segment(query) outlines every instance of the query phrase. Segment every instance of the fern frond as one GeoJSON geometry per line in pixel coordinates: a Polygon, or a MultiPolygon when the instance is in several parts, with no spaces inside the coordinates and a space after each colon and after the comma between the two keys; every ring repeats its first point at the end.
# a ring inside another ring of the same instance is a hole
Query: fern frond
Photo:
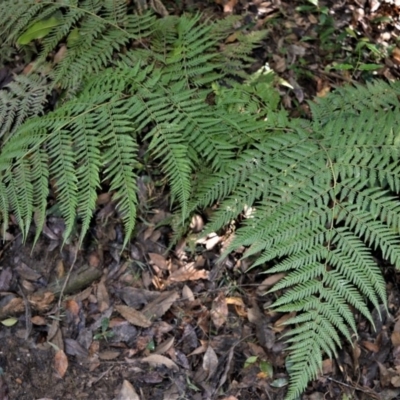
{"type": "Polygon", "coordinates": [[[4,137],[6,139],[16,131],[28,118],[36,116],[42,113],[48,96],[51,90],[51,85],[47,82],[45,78],[37,74],[32,74],[28,76],[22,75],[15,76],[13,81],[0,90],[0,138],[4,137]]]}

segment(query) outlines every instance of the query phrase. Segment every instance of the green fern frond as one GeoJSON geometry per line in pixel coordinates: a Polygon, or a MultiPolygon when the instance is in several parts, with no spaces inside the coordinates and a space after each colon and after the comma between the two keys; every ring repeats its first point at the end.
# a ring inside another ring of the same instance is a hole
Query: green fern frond
{"type": "Polygon", "coordinates": [[[195,196],[189,208],[193,210],[218,202],[219,206],[205,229],[205,233],[216,230],[236,219],[247,206],[253,210],[240,226],[224,255],[242,246],[248,246],[243,257],[257,257],[252,266],[268,265],[273,260],[276,265],[267,269],[268,273],[286,272],[285,276],[270,291],[282,292],[273,306],[277,311],[298,313],[286,323],[297,326],[288,331],[290,358],[293,365],[289,370],[292,379],[286,399],[295,399],[306,387],[307,383],[319,373],[323,352],[332,355],[341,344],[340,336],[350,341],[357,328],[352,307],[373,323],[368,301],[377,309],[386,302],[385,282],[371,252],[377,250],[395,266],[399,266],[399,204],[395,194],[399,192],[398,158],[400,137],[397,132],[400,107],[398,96],[400,86],[376,83],[365,88],[345,88],[312,106],[314,121],[295,120],[287,121],[285,133],[271,132],[255,143],[219,174],[211,178],[199,174],[195,196]],[[366,95],[370,100],[364,101],[366,95]]]}
{"type": "Polygon", "coordinates": [[[15,76],[13,81],[0,90],[0,138],[6,139],[16,131],[28,118],[36,116],[42,113],[47,100],[47,96],[50,94],[51,86],[46,79],[38,74],[32,74],[28,76],[22,75],[15,76]]]}

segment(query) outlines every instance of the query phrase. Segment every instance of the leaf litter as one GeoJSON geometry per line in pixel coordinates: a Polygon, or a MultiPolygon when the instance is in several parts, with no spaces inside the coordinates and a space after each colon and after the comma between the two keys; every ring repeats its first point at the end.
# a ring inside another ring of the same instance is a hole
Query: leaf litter
{"type": "MultiPolygon", "coordinates": [[[[223,265],[216,263],[229,237],[219,232],[197,241],[191,250],[188,240],[183,239],[170,254],[166,252],[171,231],[162,223],[168,216],[167,194],[145,186],[141,180],[139,185],[145,222],[137,226],[137,234],[128,248],[121,253],[123,241],[121,223],[110,193],[98,194],[98,210],[92,236],[78,256],[77,264],[68,276],[76,252],[73,244],[61,247],[65,225],[56,215],[47,218],[42,237],[31,253],[30,243],[23,244],[19,235],[8,232],[1,250],[0,294],[0,399],[113,399],[117,400],[176,399],[282,399],[288,381],[285,346],[281,339],[290,328],[283,324],[293,315],[277,313],[266,308],[274,300],[266,291],[283,276],[279,273],[265,278],[260,269],[248,271],[239,251],[223,265]],[[156,198],[149,207],[143,207],[154,194],[156,198]]],[[[280,79],[279,89],[285,105],[295,113],[300,109],[307,114],[306,100],[325,95],[334,87],[345,82],[369,80],[373,75],[393,79],[399,77],[400,51],[394,40],[399,34],[398,3],[385,1],[319,2],[319,10],[294,7],[290,1],[218,1],[217,12],[240,13],[257,27],[272,21],[270,38],[257,57],[263,62],[268,61],[280,79]],[[334,60],[329,55],[329,43],[319,39],[329,28],[329,16],[334,17],[333,38],[338,28],[351,30],[339,48],[335,47],[334,60]],[[360,64],[352,64],[349,54],[358,47],[360,64]],[[383,56],[377,59],[381,47],[386,49],[383,56]],[[324,6],[329,12],[323,22],[324,6]]],[[[308,388],[305,399],[370,398],[394,399],[400,397],[400,331],[399,276],[393,270],[387,278],[389,306],[382,323],[377,323],[376,332],[360,317],[358,321],[359,338],[351,346],[345,346],[336,357],[323,360],[323,372],[308,388]]],[[[204,225],[204,219],[198,214],[192,221],[191,229],[197,234],[204,225]]],[[[209,13],[207,1],[199,6],[209,13]]]]}

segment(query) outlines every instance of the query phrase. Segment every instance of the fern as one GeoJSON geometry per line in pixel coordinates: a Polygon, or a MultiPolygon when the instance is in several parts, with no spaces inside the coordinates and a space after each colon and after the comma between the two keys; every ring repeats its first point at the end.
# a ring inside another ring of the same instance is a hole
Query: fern
{"type": "Polygon", "coordinates": [[[4,230],[12,212],[26,238],[35,222],[37,239],[45,221],[50,180],[66,226],[65,241],[79,220],[81,242],[87,231],[94,212],[98,189],[104,181],[112,192],[126,230],[125,245],[134,229],[137,209],[136,179],[140,172],[139,141],[148,143],[146,156],[157,161],[169,182],[172,201],[177,210],[176,235],[182,233],[192,213],[217,203],[218,207],[205,229],[205,234],[222,228],[247,211],[224,255],[242,246],[247,248],[244,257],[256,257],[253,266],[262,266],[269,273],[285,272],[285,277],[270,290],[278,294],[274,307],[277,311],[295,314],[285,323],[294,326],[286,335],[289,346],[288,368],[291,378],[287,399],[296,399],[321,369],[323,355],[335,356],[343,337],[350,342],[356,330],[355,309],[372,323],[371,308],[386,302],[385,284],[371,252],[378,251],[396,267],[400,267],[399,237],[400,221],[397,195],[400,191],[399,138],[400,84],[377,83],[341,89],[312,105],[313,120],[292,119],[278,106],[279,97],[271,88],[271,77],[264,71],[250,78],[244,71],[251,59],[249,55],[266,32],[248,34],[235,30],[235,18],[216,22],[205,21],[201,15],[158,18],[149,13],[136,15],[125,0],[95,1],[65,1],[3,2],[0,7],[5,22],[0,35],[8,51],[36,23],[51,17],[59,21],[44,36],[19,47],[22,55],[29,58],[39,48],[35,64],[36,72],[43,64],[50,72],[45,81],[36,73],[18,79],[0,92],[3,144],[0,156],[0,205],[4,230]],[[43,105],[51,87],[61,91],[65,97],[55,110],[43,116],[43,105]],[[67,53],[53,64],[51,55],[64,47],[67,53]],[[20,87],[27,89],[28,95],[21,95],[20,87]]]}
{"type": "Polygon", "coordinates": [[[285,335],[289,344],[288,367],[291,377],[287,399],[296,399],[321,369],[323,352],[331,357],[335,355],[343,337],[352,343],[352,334],[356,333],[356,324],[352,306],[373,324],[368,302],[378,310],[381,303],[386,304],[385,282],[372,256],[372,250],[377,250],[396,267],[400,268],[399,233],[399,216],[400,206],[396,195],[400,189],[398,157],[400,137],[398,133],[400,83],[391,85],[379,82],[365,87],[347,87],[311,105],[314,117],[312,122],[294,119],[286,124],[286,132],[272,131],[264,139],[254,143],[252,147],[221,173],[211,178],[201,175],[190,209],[204,208],[218,201],[219,205],[205,232],[214,231],[236,219],[245,208],[251,207],[254,211],[238,229],[225,254],[243,246],[247,247],[244,257],[257,256],[254,266],[265,266],[268,273],[285,273],[285,277],[270,290],[281,293],[273,306],[279,312],[293,312],[297,314],[284,323],[296,326],[285,335]],[[268,267],[274,261],[276,266],[268,267]]]}
{"type": "MultiPolygon", "coordinates": [[[[31,225],[33,213],[37,215],[38,235],[44,222],[48,189],[47,177],[54,181],[60,210],[66,224],[65,238],[70,235],[78,217],[81,222],[81,241],[86,233],[93,213],[101,175],[113,193],[126,229],[126,244],[135,226],[137,201],[136,188],[138,157],[138,139],[147,141],[149,154],[158,161],[170,184],[172,201],[180,205],[182,217],[187,214],[192,188],[192,174],[206,162],[215,171],[219,171],[224,163],[234,159],[240,144],[237,140],[239,134],[250,135],[262,126],[235,112],[226,113],[225,107],[206,103],[210,89],[208,83],[233,75],[224,70],[218,42],[232,31],[234,19],[229,24],[200,22],[201,17],[168,17],[158,21],[148,13],[144,17],[127,13],[126,1],[106,2],[73,2],[42,2],[31,17],[42,19],[62,6],[63,14],[58,25],[43,39],[39,60],[45,58],[61,39],[77,29],[81,32],[92,32],[84,35],[85,40],[74,39],[63,60],[56,67],[53,84],[66,88],[81,87],[77,96],[45,116],[30,119],[23,125],[11,132],[0,156],[0,169],[4,184],[0,189],[5,206],[4,215],[6,224],[8,209],[12,210],[26,238],[31,225]],[[124,54],[107,69],[112,53],[131,39],[146,40],[146,44],[124,54]],[[48,162],[48,172],[42,177],[34,172],[43,168],[43,162],[48,162]],[[111,26],[112,32],[121,32],[120,42],[107,29],[111,26]],[[148,133],[142,137],[143,128],[148,128],[148,133]],[[107,52],[101,50],[108,40],[107,52]],[[89,41],[91,49],[85,47],[89,41]]],[[[18,25],[15,32],[9,33],[9,38],[17,38],[24,28],[18,25]]]]}
{"type": "Polygon", "coordinates": [[[7,137],[15,132],[28,118],[39,115],[43,112],[51,87],[47,82],[45,78],[37,74],[31,74],[30,76],[20,75],[16,76],[13,81],[0,91],[0,137],[7,137]]]}

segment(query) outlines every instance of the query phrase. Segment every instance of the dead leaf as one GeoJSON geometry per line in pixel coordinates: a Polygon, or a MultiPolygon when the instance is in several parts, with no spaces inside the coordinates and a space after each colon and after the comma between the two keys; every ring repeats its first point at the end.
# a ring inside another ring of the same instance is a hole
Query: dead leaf
{"type": "Polygon", "coordinates": [[[191,289],[186,285],[185,284],[182,290],[182,296],[181,296],[183,301],[193,301],[195,300],[194,295],[191,289]]]}
{"type": "Polygon", "coordinates": [[[214,300],[212,304],[212,307],[210,315],[213,322],[217,329],[221,328],[226,322],[228,314],[228,307],[226,303],[226,299],[224,294],[222,291],[214,300]]]}
{"type": "Polygon", "coordinates": [[[102,360],[112,360],[118,357],[121,353],[119,351],[115,351],[107,350],[100,353],[99,354],[99,358],[102,360]]]}
{"type": "Polygon", "coordinates": [[[394,63],[398,64],[399,66],[400,62],[400,49],[397,47],[395,47],[392,51],[392,56],[394,63]]]}
{"type": "Polygon", "coordinates": [[[216,3],[224,7],[223,8],[224,13],[228,14],[232,14],[236,5],[238,0],[215,0],[216,3]]]}
{"type": "Polygon", "coordinates": [[[115,398],[114,400],[140,400],[140,399],[134,388],[130,382],[126,380],[124,380],[122,386],[122,387],[119,393],[115,398]]]}
{"type": "Polygon", "coordinates": [[[175,291],[169,291],[162,293],[154,300],[145,307],[142,311],[143,315],[147,317],[149,320],[154,321],[162,316],[171,306],[179,297],[179,294],[175,291]]]}
{"type": "Polygon", "coordinates": [[[247,310],[242,298],[238,297],[230,297],[226,298],[226,303],[227,305],[232,304],[234,305],[236,313],[237,313],[239,317],[246,318],[247,318],[247,310]]]}
{"type": "Polygon", "coordinates": [[[164,270],[167,270],[168,268],[168,264],[166,260],[162,255],[155,253],[148,253],[148,255],[150,258],[151,263],[155,265],[164,270]]]}
{"type": "Polygon", "coordinates": [[[291,313],[284,314],[283,316],[276,321],[275,322],[273,326],[273,330],[278,333],[282,332],[283,330],[287,328],[287,327],[284,323],[291,318],[295,316],[295,312],[291,312],[291,313]]]}
{"type": "Polygon", "coordinates": [[[109,295],[103,280],[101,280],[97,286],[97,290],[96,295],[97,293],[98,308],[100,312],[103,312],[109,308],[109,295]]]}
{"type": "Polygon", "coordinates": [[[15,298],[11,298],[9,302],[0,309],[2,315],[6,315],[18,313],[22,312],[25,308],[23,299],[14,297],[15,298]]]}
{"type": "Polygon", "coordinates": [[[1,272],[0,273],[0,291],[8,291],[10,288],[12,277],[12,272],[11,268],[7,267],[8,268],[3,268],[1,272]]]}
{"type": "Polygon", "coordinates": [[[33,268],[28,267],[25,263],[21,262],[20,264],[15,267],[15,269],[18,273],[21,278],[31,281],[35,281],[39,279],[42,275],[32,269],[33,268]]]}
{"type": "Polygon", "coordinates": [[[54,366],[58,374],[61,378],[63,378],[68,368],[68,359],[63,350],[59,349],[56,353],[54,359],[54,366]]]}
{"type": "Polygon", "coordinates": [[[156,366],[165,365],[166,367],[171,369],[175,371],[179,371],[179,368],[175,362],[168,358],[164,356],[157,354],[152,354],[149,356],[141,359],[140,361],[143,362],[147,363],[151,366],[156,367],[156,366]]]}
{"type": "Polygon", "coordinates": [[[45,318],[37,315],[37,316],[32,317],[31,320],[32,324],[39,326],[46,326],[47,324],[47,322],[45,318]]]}
{"type": "Polygon", "coordinates": [[[362,341],[361,344],[368,350],[374,353],[375,353],[379,352],[379,348],[380,349],[378,345],[374,343],[367,341],[362,341]]]}
{"type": "Polygon", "coordinates": [[[67,52],[67,47],[64,43],[64,45],[60,46],[60,48],[57,52],[54,57],[54,63],[57,64],[64,58],[67,52]]]}
{"type": "Polygon", "coordinates": [[[121,314],[127,321],[133,325],[138,326],[145,328],[147,328],[151,326],[152,322],[142,313],[130,307],[122,305],[117,305],[116,307],[115,305],[115,310],[121,314]]]}
{"type": "Polygon", "coordinates": [[[392,345],[395,347],[399,346],[400,344],[400,332],[396,332],[394,331],[391,336],[392,345]]]}
{"type": "Polygon", "coordinates": [[[211,378],[211,377],[215,372],[218,366],[218,358],[215,352],[212,347],[208,345],[206,352],[205,352],[202,365],[204,370],[207,372],[207,380],[211,378]]]}
{"type": "Polygon", "coordinates": [[[66,354],[83,358],[88,356],[88,352],[86,348],[83,347],[80,343],[75,340],[68,338],[66,338],[64,342],[65,344],[65,348],[64,350],[66,354]]]}
{"type": "Polygon", "coordinates": [[[267,278],[261,282],[261,283],[257,289],[257,293],[259,294],[263,294],[276,283],[282,279],[286,274],[284,273],[277,273],[279,274],[275,274],[271,275],[267,278]]]}
{"type": "Polygon", "coordinates": [[[171,337],[163,342],[159,345],[157,347],[154,351],[153,353],[156,354],[162,354],[166,352],[173,346],[174,342],[174,337],[171,337]]]}
{"type": "Polygon", "coordinates": [[[167,285],[173,282],[179,282],[196,280],[203,279],[209,279],[209,271],[203,270],[197,270],[194,265],[194,263],[188,263],[183,267],[172,273],[167,281],[167,285]]]}
{"type": "Polygon", "coordinates": [[[46,311],[50,306],[54,299],[55,298],[54,293],[47,291],[49,292],[39,293],[35,293],[31,295],[28,296],[28,299],[32,306],[36,309],[40,311],[46,311]]]}
{"type": "Polygon", "coordinates": [[[324,359],[322,363],[322,370],[324,375],[331,374],[333,371],[333,360],[331,359],[324,359]]]}

